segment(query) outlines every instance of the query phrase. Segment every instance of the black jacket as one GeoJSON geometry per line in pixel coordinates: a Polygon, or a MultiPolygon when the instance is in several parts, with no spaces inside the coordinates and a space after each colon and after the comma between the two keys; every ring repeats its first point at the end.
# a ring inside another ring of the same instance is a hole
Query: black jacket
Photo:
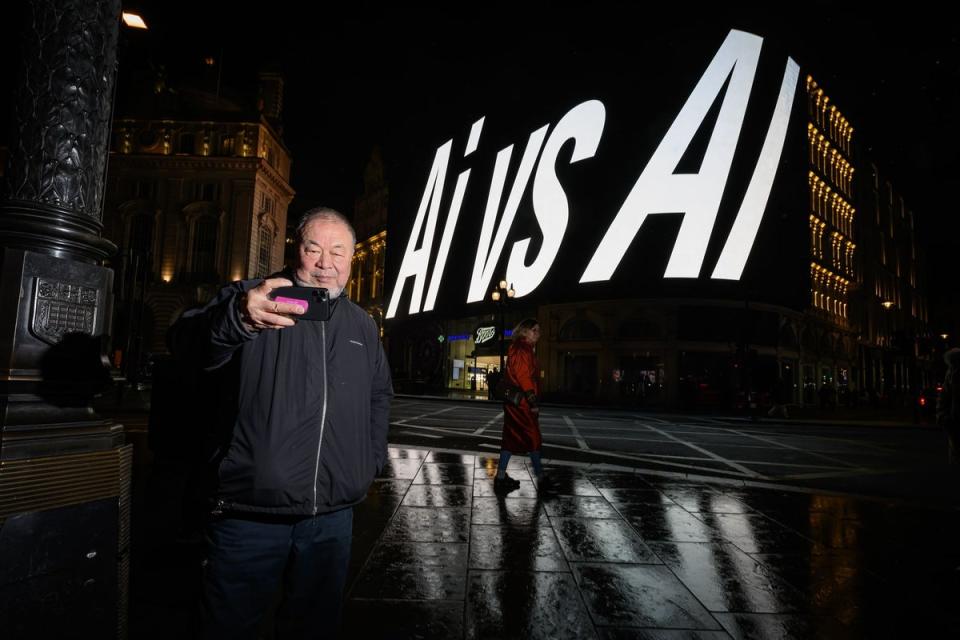
{"type": "Polygon", "coordinates": [[[250,333],[241,323],[237,305],[238,296],[263,282],[258,279],[232,283],[221,290],[205,308],[187,311],[171,328],[168,341],[175,356],[216,374],[211,400],[215,404],[217,427],[214,432],[215,495],[220,509],[228,511],[307,515],[332,511],[360,502],[385,461],[392,382],[375,321],[362,309],[342,296],[336,300],[328,322],[301,321],[289,328],[250,333]]]}

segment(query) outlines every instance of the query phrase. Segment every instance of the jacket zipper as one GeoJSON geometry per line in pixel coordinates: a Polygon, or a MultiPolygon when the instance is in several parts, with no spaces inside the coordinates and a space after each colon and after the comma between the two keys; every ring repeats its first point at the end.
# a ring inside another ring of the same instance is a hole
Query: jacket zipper
{"type": "Polygon", "coordinates": [[[317,450],[315,470],[315,477],[313,489],[313,515],[316,515],[318,510],[317,499],[317,487],[319,472],[320,455],[325,424],[325,418],[327,410],[327,395],[328,383],[327,379],[326,338],[326,322],[321,322],[323,358],[323,384],[324,388],[323,395],[320,436],[317,450]]]}

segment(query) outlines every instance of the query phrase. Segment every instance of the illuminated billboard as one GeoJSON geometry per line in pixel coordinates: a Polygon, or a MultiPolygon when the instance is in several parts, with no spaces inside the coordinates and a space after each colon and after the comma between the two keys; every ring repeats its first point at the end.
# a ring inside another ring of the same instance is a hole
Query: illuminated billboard
{"type": "Polygon", "coordinates": [[[454,124],[452,131],[419,131],[432,123],[427,117],[409,131],[405,157],[420,149],[422,157],[395,160],[399,169],[391,177],[387,319],[430,313],[465,315],[485,312],[493,285],[503,279],[512,284],[518,299],[534,303],[633,297],[686,297],[760,300],[800,308],[806,299],[806,158],[802,144],[804,132],[799,64],[758,35],[731,30],[676,35],[667,51],[657,40],[618,59],[581,60],[566,82],[548,89],[536,81],[500,87],[500,94],[466,92],[459,127],[452,107],[437,122],[454,124]],[[426,148],[423,139],[437,141],[426,148]]]}

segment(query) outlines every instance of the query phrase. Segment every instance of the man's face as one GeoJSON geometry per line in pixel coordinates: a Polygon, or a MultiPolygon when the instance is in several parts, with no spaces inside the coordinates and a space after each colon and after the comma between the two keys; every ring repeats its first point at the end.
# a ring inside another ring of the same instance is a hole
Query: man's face
{"type": "Polygon", "coordinates": [[[296,271],[297,278],[306,285],[327,288],[331,297],[338,297],[349,280],[354,246],[349,229],[339,221],[318,219],[311,222],[305,227],[299,250],[299,265],[296,271]]]}

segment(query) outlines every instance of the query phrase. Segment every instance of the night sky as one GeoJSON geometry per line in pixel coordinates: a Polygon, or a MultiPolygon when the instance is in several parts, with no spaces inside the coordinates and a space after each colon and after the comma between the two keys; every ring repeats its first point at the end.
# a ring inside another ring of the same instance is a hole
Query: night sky
{"type": "MultiPolygon", "coordinates": [[[[771,14],[683,6],[682,12],[656,15],[634,3],[490,3],[410,9],[366,3],[299,3],[277,1],[255,5],[262,13],[238,9],[238,3],[155,1],[137,3],[151,30],[131,35],[124,52],[140,61],[120,61],[129,67],[164,60],[171,82],[214,82],[202,63],[204,55],[218,59],[224,94],[253,89],[257,69],[278,70],[285,76],[284,139],[293,156],[292,184],[299,195],[294,208],[322,202],[350,212],[362,184],[362,170],[374,144],[381,145],[391,178],[410,161],[428,162],[438,144],[451,137],[462,136],[481,108],[470,101],[510,100],[501,87],[527,81],[529,93],[540,87],[555,89],[578,65],[626,55],[643,40],[678,27],[738,28],[774,40],[818,80],[857,129],[856,136],[917,215],[922,240],[930,249],[932,272],[942,272],[943,258],[960,246],[955,200],[960,170],[957,114],[960,103],[960,49],[957,22],[917,3],[878,15],[875,4],[866,10],[834,8],[835,3],[797,3],[794,12],[771,14]],[[411,140],[421,135],[423,148],[418,150],[411,140]]],[[[571,90],[570,104],[592,97],[571,90]]],[[[3,44],[8,64],[13,58],[9,44],[3,44]]],[[[16,65],[6,64],[5,77],[11,78],[16,65]]],[[[4,35],[13,21],[5,19],[4,35]]]]}

